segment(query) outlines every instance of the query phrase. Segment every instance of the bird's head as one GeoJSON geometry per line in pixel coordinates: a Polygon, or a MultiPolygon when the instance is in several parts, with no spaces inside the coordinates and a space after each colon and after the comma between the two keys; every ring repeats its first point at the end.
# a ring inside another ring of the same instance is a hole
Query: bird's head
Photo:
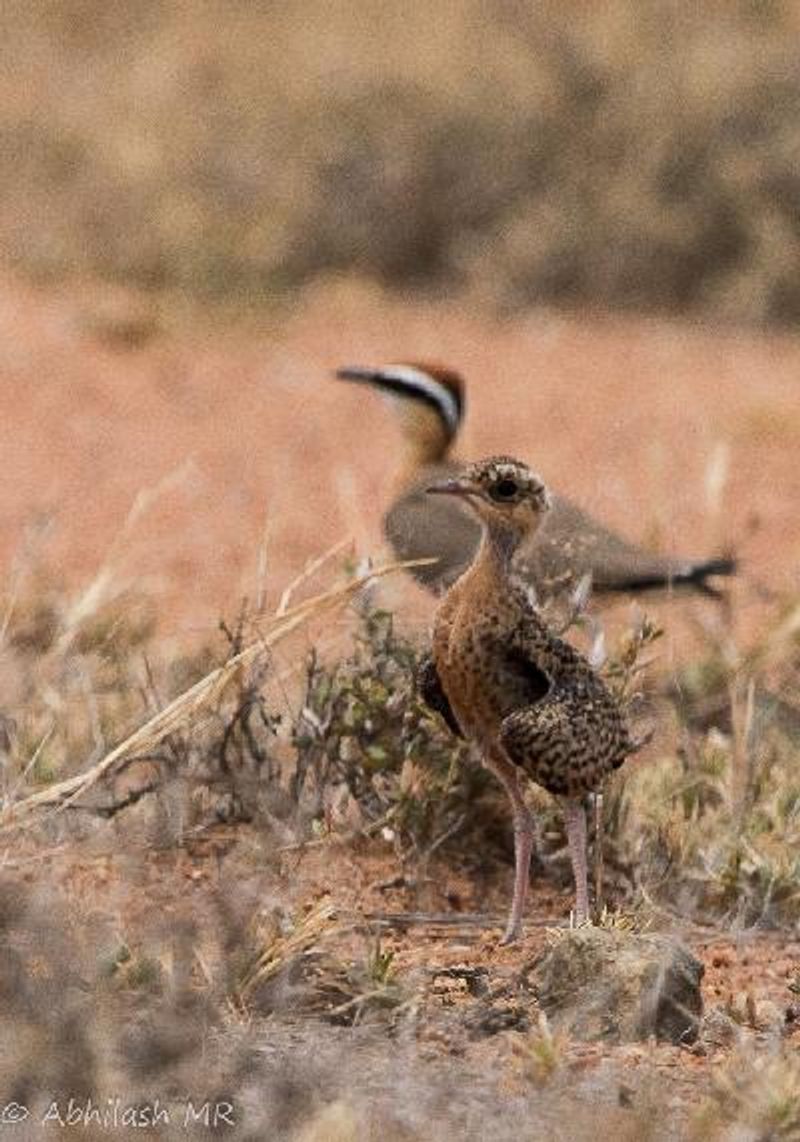
{"type": "Polygon", "coordinates": [[[404,436],[425,462],[435,462],[442,459],[458,432],[464,416],[464,385],[458,373],[441,365],[430,363],[402,363],[379,367],[349,366],[336,369],[336,377],[343,380],[368,385],[384,395],[390,400],[404,436]]]}
{"type": "Polygon", "coordinates": [[[540,477],[525,464],[510,457],[498,456],[471,464],[456,478],[437,482],[426,489],[429,494],[450,495],[460,497],[477,513],[492,534],[502,535],[515,546],[539,527],[551,506],[550,494],[540,477]]]}

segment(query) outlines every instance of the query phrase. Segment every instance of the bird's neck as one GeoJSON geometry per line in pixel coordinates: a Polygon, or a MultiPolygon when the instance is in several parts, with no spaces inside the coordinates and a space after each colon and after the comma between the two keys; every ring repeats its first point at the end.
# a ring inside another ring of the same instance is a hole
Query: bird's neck
{"type": "Polygon", "coordinates": [[[513,557],[523,538],[519,530],[500,520],[492,520],[484,523],[482,539],[475,562],[475,566],[484,578],[500,581],[509,578],[513,557]]]}
{"type": "Polygon", "coordinates": [[[410,483],[422,469],[440,464],[446,460],[453,437],[440,417],[427,409],[401,406],[402,417],[401,421],[402,443],[399,469],[400,483],[410,483]]]}

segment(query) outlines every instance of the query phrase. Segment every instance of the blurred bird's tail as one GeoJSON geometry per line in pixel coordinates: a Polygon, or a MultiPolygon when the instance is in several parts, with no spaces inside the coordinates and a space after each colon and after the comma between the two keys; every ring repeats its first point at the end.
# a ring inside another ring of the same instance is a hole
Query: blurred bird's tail
{"type": "Polygon", "coordinates": [[[712,558],[693,565],[679,581],[694,585],[703,592],[715,598],[720,598],[721,592],[717,588],[707,582],[708,578],[714,576],[731,576],[737,573],[738,567],[736,557],[725,555],[712,558]]]}

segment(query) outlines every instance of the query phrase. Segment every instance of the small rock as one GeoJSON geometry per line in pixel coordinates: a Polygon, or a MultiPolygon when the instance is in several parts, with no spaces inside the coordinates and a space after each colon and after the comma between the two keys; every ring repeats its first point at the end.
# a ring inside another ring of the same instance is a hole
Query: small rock
{"type": "Polygon", "coordinates": [[[527,1006],[518,998],[511,997],[493,1002],[483,1000],[479,1001],[465,1013],[461,1022],[471,1038],[488,1038],[505,1031],[527,1031],[531,1026],[530,1014],[527,1006]]]}
{"type": "Polygon", "coordinates": [[[704,965],[678,940],[665,936],[587,927],[566,932],[532,964],[532,982],[540,1004],[554,1025],[565,1029],[578,1039],[620,1042],[655,1039],[683,1044],[696,1041],[702,1009],[700,985],[704,965]]]}
{"type": "Polygon", "coordinates": [[[721,1006],[714,1006],[703,1017],[700,1029],[700,1036],[703,1042],[710,1048],[730,1047],[740,1036],[741,1028],[721,1006]]]}
{"type": "Polygon", "coordinates": [[[756,1010],[756,1029],[776,1034],[782,1032],[785,1025],[785,1013],[777,1004],[770,1000],[762,1000],[757,1003],[756,1010]]]}
{"type": "Polygon", "coordinates": [[[770,1000],[757,1000],[750,991],[733,996],[726,1008],[727,1013],[734,1022],[757,1031],[778,1032],[782,1030],[785,1022],[785,1012],[770,1000]]]}
{"type": "Polygon", "coordinates": [[[462,1025],[471,1038],[486,1038],[507,1030],[526,1031],[531,1025],[531,1009],[534,1003],[529,995],[520,994],[519,984],[507,981],[490,988],[484,985],[480,998],[465,1009],[462,1019],[462,1025]]]}

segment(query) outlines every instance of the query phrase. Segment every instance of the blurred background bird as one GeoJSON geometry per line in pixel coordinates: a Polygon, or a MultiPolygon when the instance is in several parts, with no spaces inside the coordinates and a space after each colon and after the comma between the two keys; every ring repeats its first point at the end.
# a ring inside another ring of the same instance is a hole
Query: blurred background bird
{"type": "MultiPolygon", "coordinates": [[[[481,525],[456,499],[432,500],[424,491],[430,482],[457,473],[462,467],[453,454],[465,412],[465,385],[457,371],[433,363],[401,363],[379,367],[347,366],[336,369],[338,379],[367,385],[389,398],[400,429],[400,443],[392,501],[384,516],[385,533],[396,555],[403,560],[436,556],[437,563],[415,568],[412,574],[426,587],[438,593],[450,586],[468,567],[478,547],[481,525]]],[[[541,601],[574,593],[588,575],[594,592],[603,595],[685,587],[713,596],[719,593],[708,579],[735,573],[735,561],[727,555],[700,559],[668,556],[650,551],[616,534],[565,497],[554,493],[547,522],[520,548],[515,570],[535,591],[541,601]]]]}

